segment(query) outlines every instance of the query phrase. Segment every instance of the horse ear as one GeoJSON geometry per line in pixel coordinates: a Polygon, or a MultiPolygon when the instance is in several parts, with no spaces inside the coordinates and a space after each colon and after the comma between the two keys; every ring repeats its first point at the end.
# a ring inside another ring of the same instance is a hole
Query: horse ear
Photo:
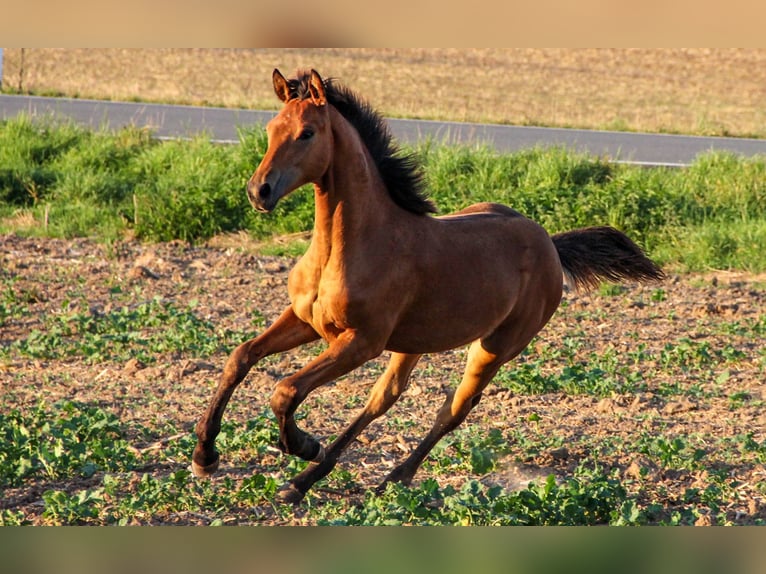
{"type": "Polygon", "coordinates": [[[309,90],[313,103],[318,106],[324,106],[327,102],[324,84],[322,78],[316,71],[312,69],[309,84],[309,90]]]}
{"type": "Polygon", "coordinates": [[[278,98],[285,104],[290,98],[290,92],[287,80],[283,76],[278,69],[275,68],[272,75],[273,83],[274,90],[278,98]]]}

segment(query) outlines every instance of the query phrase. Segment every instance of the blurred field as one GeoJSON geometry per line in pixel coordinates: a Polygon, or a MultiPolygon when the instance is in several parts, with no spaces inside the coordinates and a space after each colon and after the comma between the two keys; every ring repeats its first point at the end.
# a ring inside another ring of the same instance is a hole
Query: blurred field
{"type": "Polygon", "coordinates": [[[300,67],[315,67],[325,76],[338,77],[367,98],[386,116],[636,131],[766,137],[766,49],[363,49],[30,49],[5,49],[3,85],[5,91],[122,100],[136,100],[271,109],[278,105],[271,91],[270,76],[274,66],[288,73],[300,67]]]}

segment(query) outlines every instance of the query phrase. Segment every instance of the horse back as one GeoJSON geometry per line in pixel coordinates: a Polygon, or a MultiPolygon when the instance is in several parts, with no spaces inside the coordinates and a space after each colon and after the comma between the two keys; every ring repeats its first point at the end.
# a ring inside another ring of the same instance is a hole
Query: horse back
{"type": "Polygon", "coordinates": [[[476,203],[456,212],[439,217],[439,219],[447,219],[455,217],[459,217],[469,215],[478,215],[482,214],[493,215],[501,215],[514,218],[517,217],[525,217],[521,213],[505,205],[496,203],[486,202],[479,203],[476,203]]]}

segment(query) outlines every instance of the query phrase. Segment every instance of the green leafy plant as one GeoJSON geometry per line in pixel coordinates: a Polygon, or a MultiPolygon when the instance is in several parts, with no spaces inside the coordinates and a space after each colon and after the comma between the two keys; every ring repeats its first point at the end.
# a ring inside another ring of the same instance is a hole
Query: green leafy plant
{"type": "Polygon", "coordinates": [[[192,307],[180,309],[170,302],[155,298],[147,302],[115,309],[103,314],[91,312],[90,310],[58,315],[48,318],[44,329],[34,330],[27,336],[10,345],[7,352],[42,358],[58,358],[75,355],[87,358],[89,362],[135,358],[147,363],[154,362],[160,353],[180,352],[194,356],[206,356],[231,346],[233,341],[241,341],[248,338],[247,334],[221,330],[212,322],[198,318],[192,307]]]}
{"type": "Polygon", "coordinates": [[[115,416],[97,408],[69,401],[54,404],[52,412],[43,402],[30,412],[24,412],[14,409],[7,413],[0,413],[0,432],[3,439],[0,443],[0,484],[11,486],[19,485],[33,477],[56,479],[74,476],[89,477],[99,470],[119,470],[132,468],[137,462],[133,449],[124,438],[120,422],[115,416]]]}
{"type": "MultiPolygon", "coordinates": [[[[22,117],[0,123],[0,230],[67,237],[87,235],[113,240],[128,231],[147,241],[179,239],[196,243],[222,232],[246,230],[260,240],[311,230],[313,214],[312,193],[300,189],[282,201],[270,218],[255,214],[248,204],[243,188],[266,149],[267,139],[262,127],[239,131],[239,146],[213,144],[202,134],[188,141],[157,141],[147,131],[128,128],[115,132],[86,130],[73,124],[22,117]]],[[[534,149],[502,155],[486,147],[446,146],[428,142],[414,149],[423,161],[428,187],[441,212],[446,213],[479,201],[506,203],[541,224],[551,233],[589,225],[614,225],[627,233],[659,260],[685,269],[734,268],[758,271],[766,268],[766,162],[761,158],[743,158],[727,153],[702,154],[687,170],[651,169],[616,164],[565,149],[534,149]]],[[[295,242],[287,248],[293,255],[306,246],[295,242]]]]}
{"type": "MultiPolygon", "coordinates": [[[[436,524],[471,525],[558,525],[607,523],[620,517],[626,500],[626,491],[617,481],[602,474],[582,469],[581,475],[558,484],[552,475],[541,483],[531,483],[527,489],[509,492],[497,487],[487,487],[476,481],[469,481],[459,489],[448,486],[442,489],[434,480],[426,480],[416,487],[408,488],[395,484],[389,484],[382,496],[367,495],[363,504],[354,506],[341,515],[331,518],[319,517],[318,524],[365,525],[436,524]]],[[[324,508],[320,514],[328,514],[324,508]]]]}

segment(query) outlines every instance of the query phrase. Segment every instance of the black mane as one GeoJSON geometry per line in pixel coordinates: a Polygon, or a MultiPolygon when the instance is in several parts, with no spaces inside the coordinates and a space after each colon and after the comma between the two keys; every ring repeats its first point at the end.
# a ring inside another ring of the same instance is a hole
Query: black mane
{"type": "MultiPolygon", "coordinates": [[[[333,79],[325,79],[323,83],[328,102],[336,108],[342,116],[354,126],[377,167],[385,186],[394,202],[405,210],[421,215],[436,212],[436,206],[426,197],[424,175],[415,155],[403,153],[396,144],[385,121],[367,102],[333,79]]],[[[291,98],[305,99],[309,97],[310,72],[302,72],[297,78],[288,80],[288,86],[291,98]]]]}

